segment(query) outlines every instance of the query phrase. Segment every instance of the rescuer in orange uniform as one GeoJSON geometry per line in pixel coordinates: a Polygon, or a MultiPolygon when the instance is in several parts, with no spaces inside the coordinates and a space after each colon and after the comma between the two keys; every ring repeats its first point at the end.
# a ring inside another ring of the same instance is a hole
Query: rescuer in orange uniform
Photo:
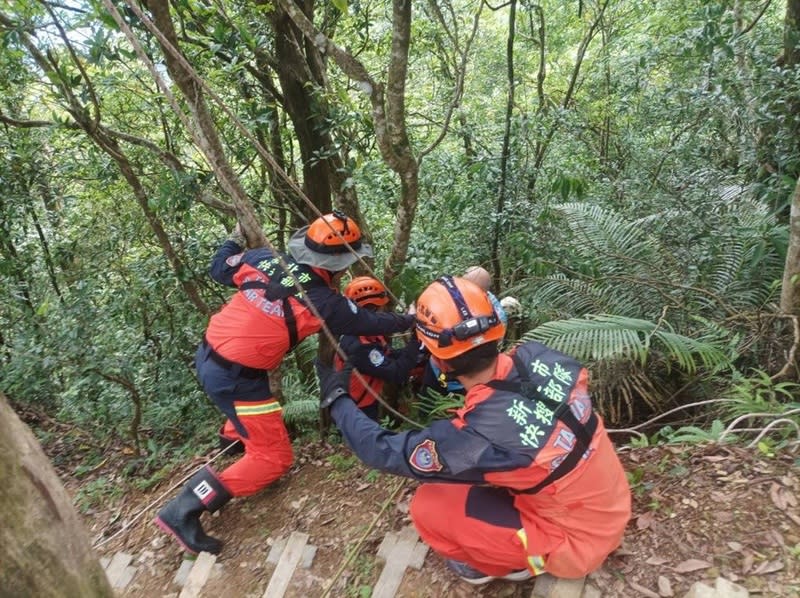
{"type": "MultiPolygon", "coordinates": [[[[351,397],[359,408],[373,420],[378,420],[378,403],[376,397],[381,394],[385,382],[400,384],[408,382],[410,371],[416,366],[420,350],[419,341],[413,335],[402,350],[394,350],[388,338],[384,335],[366,335],[358,336],[347,334],[340,337],[339,346],[347,356],[349,362],[361,375],[364,382],[355,375],[351,377],[349,390],[351,397]]],[[[342,293],[361,308],[371,311],[383,311],[389,302],[389,296],[385,286],[377,279],[367,276],[359,276],[349,282],[342,293]]],[[[345,364],[338,352],[334,358],[335,369],[342,370],[345,364]]]]}
{"type": "Polygon", "coordinates": [[[374,312],[362,309],[338,292],[339,282],[344,271],[360,257],[372,255],[371,248],[363,242],[358,224],[337,210],[293,234],[288,245],[290,256],[275,253],[267,248],[245,250],[245,241],[238,232],[221,246],[212,260],[210,275],[216,281],[238,289],[224,307],[211,317],[203,341],[197,351],[195,361],[198,377],[205,391],[228,419],[223,429],[229,440],[242,440],[245,455],[219,474],[206,466],[190,479],[181,493],[158,512],[156,523],[173,536],[190,552],[219,552],[223,542],[204,533],[199,518],[203,511],[214,512],[234,497],[254,494],[288,471],[293,462],[292,446],[282,418],[282,407],[271,393],[267,375],[299,341],[321,330],[323,321],[333,334],[387,334],[404,331],[414,323],[413,316],[374,312]],[[303,294],[296,288],[297,282],[303,287],[303,294]],[[310,310],[314,306],[319,317],[310,310]]]}
{"type": "Polygon", "coordinates": [[[557,577],[580,578],[597,568],[620,543],[631,512],[630,490],[624,472],[599,415],[593,411],[587,388],[588,372],[576,360],[537,342],[522,343],[510,354],[497,353],[505,328],[484,290],[466,280],[445,276],[428,286],[416,302],[417,334],[441,369],[459,380],[467,391],[464,404],[451,419],[435,421],[425,429],[397,433],[386,430],[362,414],[350,399],[347,378],[318,363],[322,401],[349,445],[368,466],[423,481],[411,502],[410,515],[421,538],[446,560],[447,566],[469,583],[482,584],[494,579],[523,580],[546,571],[557,577]]]}

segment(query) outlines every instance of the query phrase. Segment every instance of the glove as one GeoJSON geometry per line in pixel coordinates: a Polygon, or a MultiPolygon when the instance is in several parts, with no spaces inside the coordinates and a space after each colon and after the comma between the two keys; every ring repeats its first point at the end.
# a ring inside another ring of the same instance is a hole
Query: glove
{"type": "Polygon", "coordinates": [[[349,384],[353,366],[348,363],[344,369],[340,371],[335,371],[333,367],[325,365],[315,358],[314,365],[319,380],[320,390],[320,409],[329,408],[336,400],[344,396],[351,398],[349,394],[349,384]]]}
{"type": "Polygon", "coordinates": [[[514,316],[522,312],[522,306],[520,302],[514,297],[508,296],[500,300],[500,304],[506,312],[508,316],[514,316]]]}
{"type": "Polygon", "coordinates": [[[405,352],[413,356],[415,363],[418,359],[419,354],[422,350],[422,346],[419,340],[412,333],[412,337],[408,340],[403,350],[405,352]]]}
{"type": "Polygon", "coordinates": [[[247,248],[247,241],[241,228],[241,224],[237,221],[236,225],[234,229],[227,238],[232,241],[238,245],[243,248],[247,248]]]}
{"type": "Polygon", "coordinates": [[[416,319],[415,315],[411,314],[403,314],[399,316],[404,324],[404,329],[408,329],[414,327],[416,323],[416,319]]]}

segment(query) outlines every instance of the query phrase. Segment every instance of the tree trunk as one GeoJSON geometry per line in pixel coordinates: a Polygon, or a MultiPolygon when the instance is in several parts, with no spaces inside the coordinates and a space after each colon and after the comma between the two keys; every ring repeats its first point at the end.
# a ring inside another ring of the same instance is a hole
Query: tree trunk
{"type": "Polygon", "coordinates": [[[388,285],[398,272],[406,258],[412,225],[416,210],[419,190],[418,176],[419,166],[408,137],[405,119],[404,91],[408,65],[411,19],[411,3],[407,0],[394,0],[392,23],[393,28],[391,58],[388,66],[385,86],[373,78],[359,60],[314,28],[313,24],[292,0],[279,0],[277,2],[307,39],[339,66],[370,99],[377,143],[383,159],[387,166],[397,173],[400,179],[401,193],[396,213],[393,245],[384,268],[384,280],[388,285]]]}
{"type": "Polygon", "coordinates": [[[508,83],[504,133],[500,158],[500,173],[492,238],[491,255],[493,274],[493,281],[492,285],[495,292],[499,292],[502,278],[500,255],[500,239],[503,234],[502,227],[506,196],[508,173],[508,165],[512,119],[515,97],[514,47],[516,19],[516,0],[510,1],[506,55],[507,79],[508,83]]]}
{"type": "MultiPolygon", "coordinates": [[[[785,126],[788,130],[788,138],[794,141],[789,149],[794,157],[790,162],[785,174],[791,177],[797,177],[800,169],[797,158],[800,153],[800,101],[798,101],[795,82],[797,69],[800,68],[800,0],[787,0],[787,6],[785,15],[783,44],[784,44],[785,71],[784,76],[790,91],[787,92],[785,112],[785,126]]],[[[795,218],[793,205],[791,209],[791,219],[795,218]]]]}
{"type": "Polygon", "coordinates": [[[784,36],[783,40],[784,50],[784,63],[787,68],[793,68],[800,65],[800,0],[787,0],[787,6],[784,23],[784,36]]]}
{"type": "Polygon", "coordinates": [[[800,315],[800,294],[797,289],[800,284],[800,178],[798,178],[792,197],[790,216],[790,233],[782,284],[780,307],[781,312],[788,315],[800,315]]]}
{"type": "MultiPolygon", "coordinates": [[[[328,112],[319,99],[315,100],[311,95],[324,84],[314,74],[310,62],[314,63],[314,57],[305,58],[304,50],[319,53],[311,44],[306,44],[304,38],[283,9],[277,7],[272,11],[271,18],[275,39],[275,50],[277,61],[277,72],[283,94],[283,105],[292,121],[300,150],[303,174],[303,191],[310,201],[324,214],[332,209],[330,165],[328,157],[332,150],[332,143],[329,135],[324,132],[324,123],[328,112]]],[[[305,221],[311,221],[317,217],[310,206],[302,205],[305,221]]],[[[307,15],[310,20],[314,15],[307,15]]]]}
{"type": "Polygon", "coordinates": [[[31,432],[10,407],[4,395],[0,392],[0,502],[3,506],[0,512],[0,583],[3,596],[34,596],[38,598],[85,597],[95,598],[114,595],[103,570],[91,548],[88,538],[68,495],[49,461],[31,432]]]}

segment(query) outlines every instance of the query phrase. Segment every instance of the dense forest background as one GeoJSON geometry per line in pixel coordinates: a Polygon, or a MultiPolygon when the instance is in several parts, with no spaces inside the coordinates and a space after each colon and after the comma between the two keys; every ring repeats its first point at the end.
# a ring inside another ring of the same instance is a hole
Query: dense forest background
{"type": "MultiPolygon", "coordinates": [[[[282,248],[291,231],[336,206],[362,222],[377,250],[373,267],[404,308],[434,277],[481,263],[493,273],[496,293],[519,298],[523,308],[511,321],[523,338],[538,338],[588,363],[597,404],[613,428],[628,428],[636,443],[710,438],[756,442],[765,453],[797,441],[800,427],[795,350],[800,338],[795,287],[798,271],[800,142],[800,2],[713,0],[528,2],[440,1],[150,0],[54,1],[4,0],[0,5],[0,387],[16,406],[30,405],[89,431],[97,447],[123,438],[132,451],[131,471],[156,480],[162,464],[214,439],[219,417],[196,383],[191,363],[207,319],[230,295],[205,275],[211,255],[239,219],[251,243],[282,248]],[[636,427],[663,414],[659,426],[636,427]]],[[[300,431],[317,429],[316,389],[310,362],[317,345],[312,338],[291,355],[280,373],[287,420],[300,431]]]]}

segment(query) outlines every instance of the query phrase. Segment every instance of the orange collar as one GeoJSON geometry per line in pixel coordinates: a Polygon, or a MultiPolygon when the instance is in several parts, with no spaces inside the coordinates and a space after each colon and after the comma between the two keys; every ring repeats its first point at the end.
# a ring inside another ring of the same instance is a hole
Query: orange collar
{"type": "Polygon", "coordinates": [[[332,278],[332,272],[324,269],[312,266],[311,269],[318,275],[326,282],[328,286],[331,286],[332,278]]]}

